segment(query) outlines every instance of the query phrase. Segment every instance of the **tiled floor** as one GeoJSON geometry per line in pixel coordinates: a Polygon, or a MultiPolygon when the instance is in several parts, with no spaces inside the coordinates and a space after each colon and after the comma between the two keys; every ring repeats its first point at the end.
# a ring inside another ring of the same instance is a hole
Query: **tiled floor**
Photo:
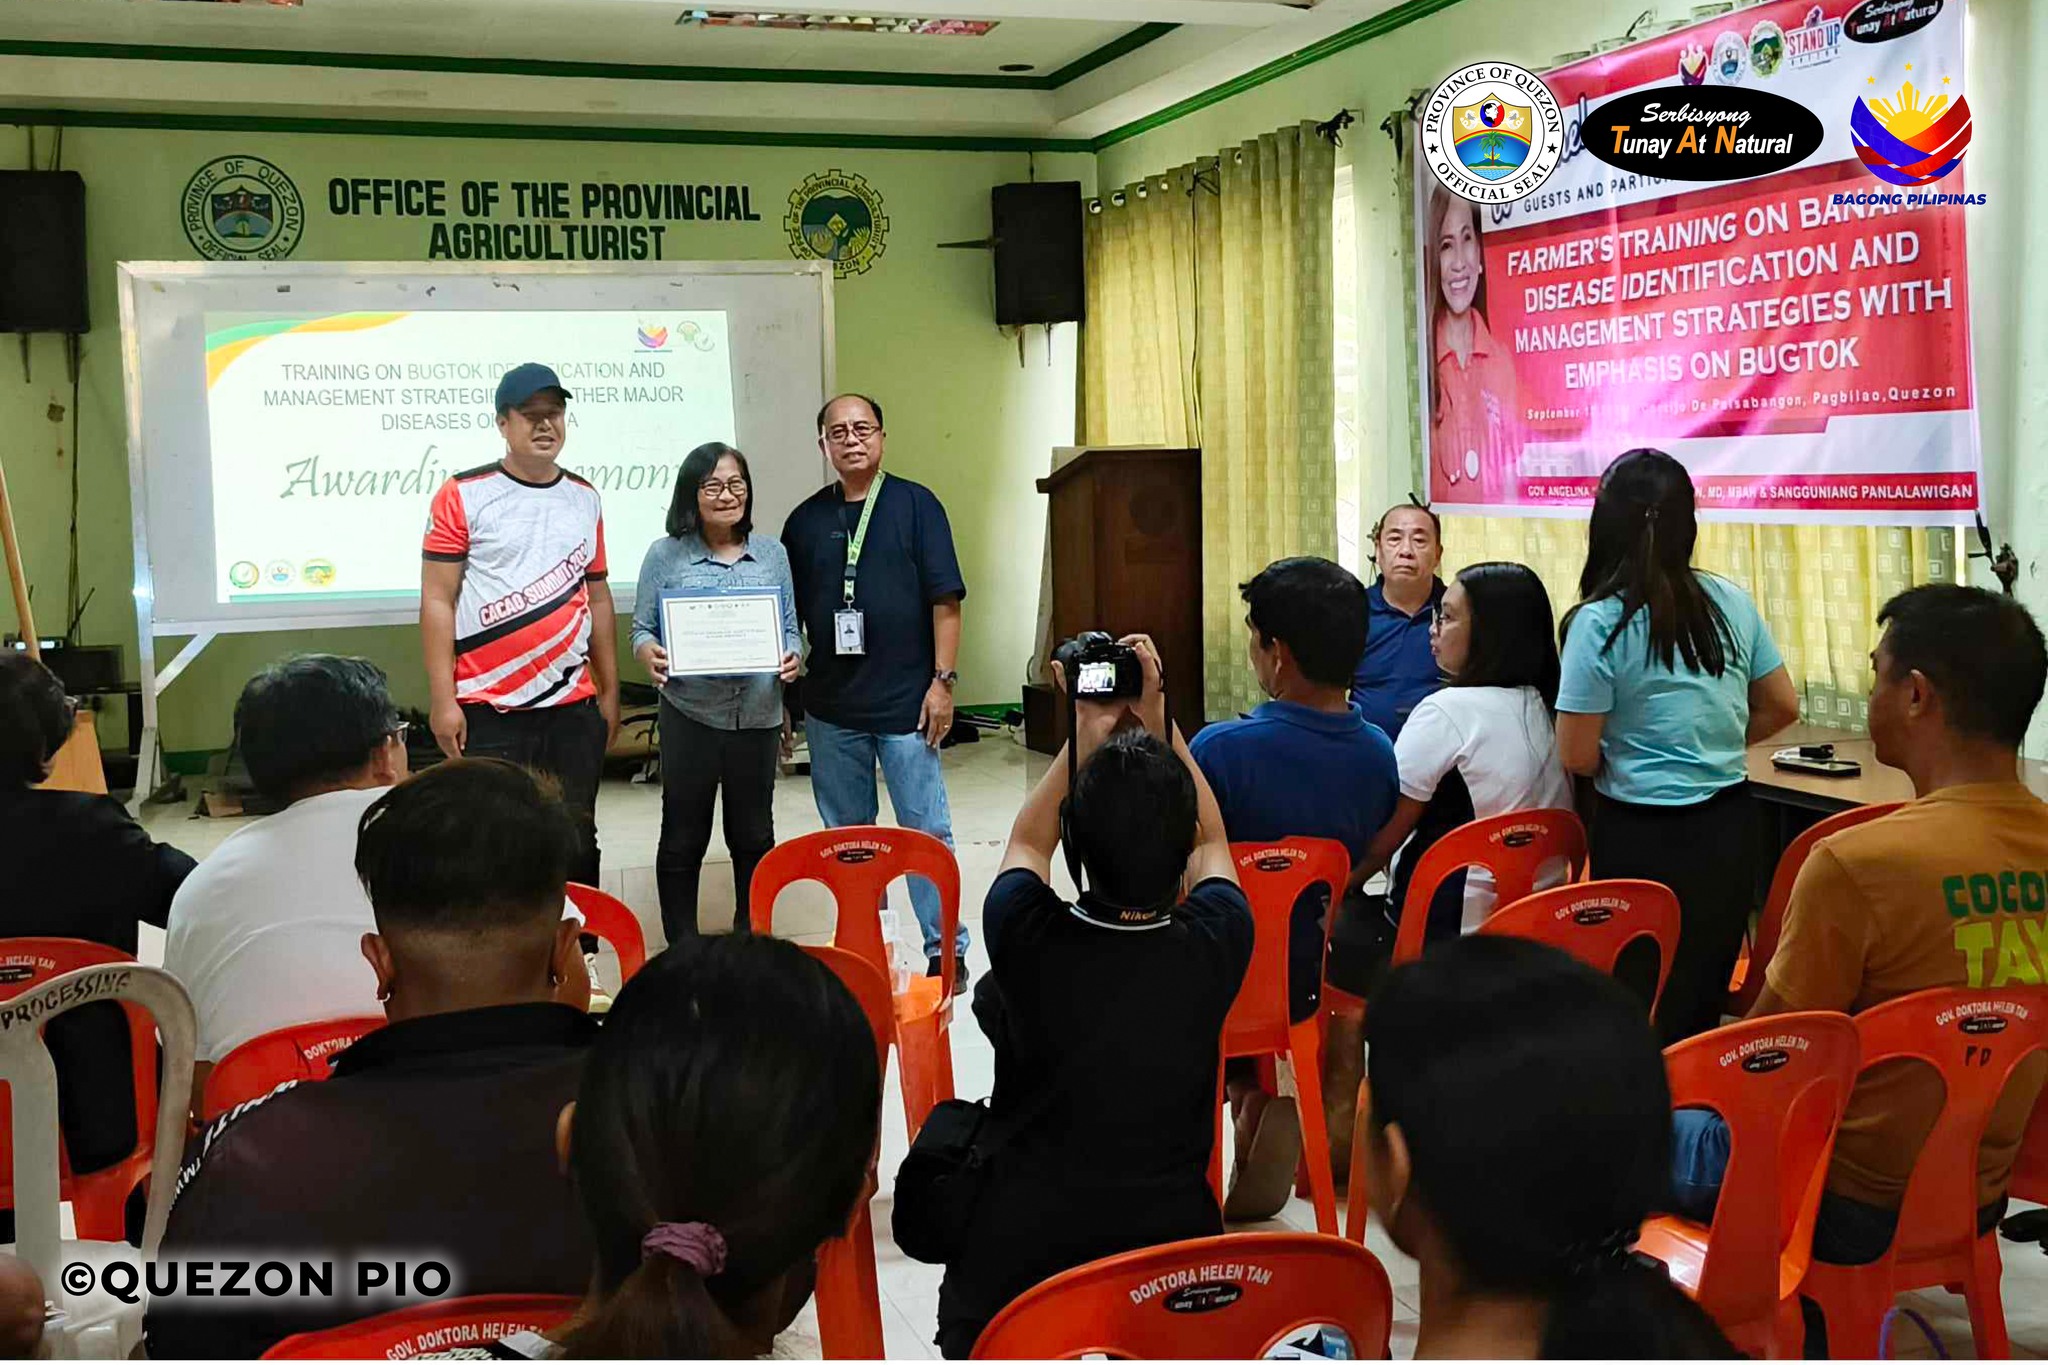
{"type": "MultiPolygon", "coordinates": [[[[944,761],[963,885],[963,920],[978,932],[981,898],[994,875],[1016,809],[1048,761],[1005,733],[945,751],[944,761]]],[[[882,1184],[874,1211],[886,1341],[892,1359],[932,1357],[941,1268],[923,1265],[901,1255],[887,1238],[894,1172],[907,1146],[903,1113],[892,1077],[883,1108],[882,1184]]],[[[659,831],[659,792],[652,786],[607,781],[599,800],[599,824],[605,851],[605,887],[634,907],[646,929],[650,950],[662,943],[651,865],[659,831]]],[[[2048,1358],[2048,1260],[2037,1248],[2006,1246],[2003,1288],[2006,1314],[2015,1358],[2048,1358]]],[[[1373,1225],[1367,1243],[1387,1266],[1397,1301],[1393,1354],[1404,1359],[1412,1355],[1417,1305],[1416,1267],[1373,1225]]],[[[993,1056],[989,1045],[963,1009],[952,1032],[958,1093],[967,1098],[986,1096],[992,1084],[993,1056]]],[[[190,819],[180,807],[150,810],[145,821],[155,835],[202,857],[241,821],[190,819]]],[[[1927,1319],[1950,1356],[1971,1355],[1968,1319],[1961,1299],[1936,1290],[1908,1295],[1903,1301],[1927,1319]]],[[[820,888],[798,887],[785,894],[777,908],[777,932],[806,941],[829,940],[830,906],[820,888]]],[[[700,923],[708,931],[731,924],[734,895],[722,843],[716,831],[703,881],[700,923]]],[[[806,778],[781,780],[776,792],[776,830],[784,838],[821,827],[806,778]]],[[[1895,1334],[1894,1355],[1924,1358],[1934,1353],[1917,1331],[1902,1321],[1895,1334]]],[[[1314,1218],[1305,1200],[1295,1199],[1268,1228],[1314,1230],[1314,1218]]],[[[161,934],[144,928],[143,960],[161,960],[161,934]]],[[[978,940],[969,958],[977,974],[988,967],[978,940]]],[[[895,897],[908,924],[909,908],[899,887],[895,897]]]]}

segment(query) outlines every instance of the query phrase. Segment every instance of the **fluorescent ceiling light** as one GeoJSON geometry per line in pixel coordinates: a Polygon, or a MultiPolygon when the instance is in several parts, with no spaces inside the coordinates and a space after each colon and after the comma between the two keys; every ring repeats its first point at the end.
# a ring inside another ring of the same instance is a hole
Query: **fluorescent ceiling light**
{"type": "Polygon", "coordinates": [[[996,26],[998,21],[938,18],[917,18],[840,14],[830,12],[726,10],[692,8],[684,10],[676,22],[680,25],[814,31],[861,32],[926,36],[983,37],[996,26]]]}

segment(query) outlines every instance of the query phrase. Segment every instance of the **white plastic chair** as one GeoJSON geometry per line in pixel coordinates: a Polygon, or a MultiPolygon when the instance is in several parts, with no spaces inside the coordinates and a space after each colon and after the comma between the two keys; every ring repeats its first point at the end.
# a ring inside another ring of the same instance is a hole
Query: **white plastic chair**
{"type": "Polygon", "coordinates": [[[155,1254],[162,1239],[182,1152],[196,1044],[195,1010],[183,986],[166,971],[128,962],[70,970],[0,1004],[0,1081],[11,1087],[13,1172],[17,1242],[11,1249],[37,1272],[54,1312],[46,1326],[42,1357],[50,1359],[121,1359],[133,1354],[141,1341],[143,1303],[126,1304],[99,1288],[105,1266],[123,1261],[138,1267],[155,1254]],[[61,1236],[59,1185],[59,1131],[54,1064],[41,1034],[49,1020],[81,1005],[120,1000],[146,1009],[154,1019],[161,1044],[162,1075],[142,1250],[120,1243],[63,1240],[61,1236]],[[94,1290],[82,1296],[69,1293],[62,1282],[62,1268],[77,1260],[95,1267],[94,1290]]]}

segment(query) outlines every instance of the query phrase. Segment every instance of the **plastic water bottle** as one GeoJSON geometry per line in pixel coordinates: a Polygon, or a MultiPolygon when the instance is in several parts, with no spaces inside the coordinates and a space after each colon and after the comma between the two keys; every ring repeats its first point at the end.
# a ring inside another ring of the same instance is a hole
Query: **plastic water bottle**
{"type": "Polygon", "coordinates": [[[889,964],[892,993],[899,996],[907,992],[912,973],[912,957],[908,947],[901,938],[901,918],[897,910],[892,907],[879,911],[880,928],[889,964]]]}

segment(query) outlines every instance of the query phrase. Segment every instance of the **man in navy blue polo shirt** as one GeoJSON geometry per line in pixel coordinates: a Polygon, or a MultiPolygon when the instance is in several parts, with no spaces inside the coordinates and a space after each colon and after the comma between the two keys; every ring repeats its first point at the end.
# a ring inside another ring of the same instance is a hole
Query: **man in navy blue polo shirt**
{"type": "Polygon", "coordinates": [[[1351,681],[1351,696],[1366,718],[1395,739],[1413,708],[1442,684],[1430,643],[1431,619],[1446,587],[1436,576],[1442,553],[1440,520],[1430,508],[1410,503],[1387,510],[1373,530],[1374,557],[1380,576],[1369,592],[1369,630],[1364,650],[1351,681]]]}
{"type": "MultiPolygon", "coordinates": [[[[952,727],[964,584],[945,510],[930,488],[881,470],[886,438],[880,406],[864,395],[846,394],[831,399],[818,414],[819,443],[838,477],[791,511],[781,532],[809,650],[800,690],[816,805],[826,826],[873,824],[878,816],[877,762],[881,767],[898,823],[952,843],[950,813],[938,749],[952,727]]],[[[908,885],[931,977],[941,974],[941,909],[938,892],[925,877],[911,877],[908,885]]],[[[956,991],[966,986],[968,933],[963,923],[951,948],[956,958],[956,991]]]]}
{"type": "MultiPolygon", "coordinates": [[[[1196,735],[1190,751],[1215,794],[1230,840],[1260,842],[1296,837],[1335,838],[1357,862],[1395,810],[1400,791],[1393,743],[1346,695],[1366,641],[1366,589],[1352,573],[1323,558],[1301,557],[1276,561],[1242,586],[1249,661],[1268,700],[1244,719],[1211,724],[1196,735]]],[[[1240,1148],[1224,1212],[1235,1220],[1271,1217],[1285,1204],[1300,1155],[1300,1121],[1292,1100],[1269,1097],[1259,1090],[1248,1067],[1234,1064],[1228,1077],[1240,1148]]],[[[1314,1015],[1322,977],[1326,893],[1311,889],[1293,909],[1289,956],[1290,1014],[1297,1021],[1314,1015]]],[[[1334,1046],[1325,1053],[1325,1075],[1355,1095],[1359,1069],[1334,1046]]]]}

